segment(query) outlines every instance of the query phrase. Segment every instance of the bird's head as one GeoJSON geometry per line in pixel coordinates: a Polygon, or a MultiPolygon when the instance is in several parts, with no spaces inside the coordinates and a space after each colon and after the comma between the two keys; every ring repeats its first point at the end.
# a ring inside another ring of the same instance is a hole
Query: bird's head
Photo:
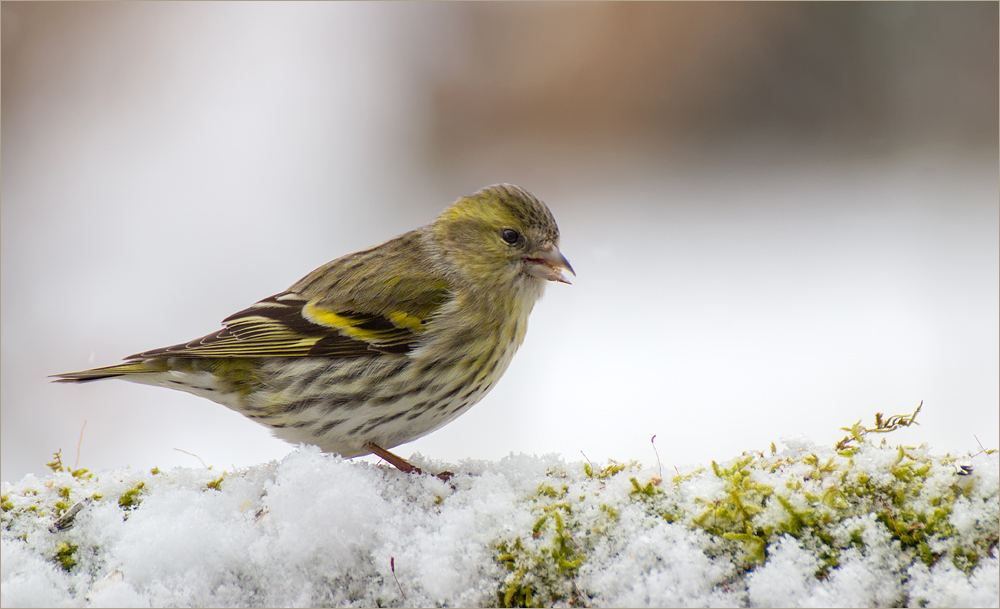
{"type": "Polygon", "coordinates": [[[559,230],[553,217],[546,205],[522,188],[505,183],[484,188],[460,199],[447,208],[429,227],[442,250],[469,279],[478,285],[503,285],[532,287],[539,292],[545,281],[569,282],[563,275],[563,270],[575,274],[570,264],[559,250],[559,230]]]}

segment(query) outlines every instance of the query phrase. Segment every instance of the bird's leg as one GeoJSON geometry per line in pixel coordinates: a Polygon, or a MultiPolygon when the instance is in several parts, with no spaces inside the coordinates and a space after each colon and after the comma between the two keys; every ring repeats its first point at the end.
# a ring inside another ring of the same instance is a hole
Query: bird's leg
{"type": "MultiPolygon", "coordinates": [[[[372,442],[368,442],[364,445],[367,450],[391,464],[404,473],[414,473],[421,474],[422,472],[418,467],[414,466],[404,459],[385,449],[372,442]]],[[[452,472],[445,471],[435,476],[444,481],[448,481],[452,476],[452,472]]]]}
{"type": "Polygon", "coordinates": [[[419,474],[423,472],[417,467],[410,464],[404,459],[384,449],[372,442],[366,442],[365,448],[397,468],[404,473],[415,473],[419,474]]]}

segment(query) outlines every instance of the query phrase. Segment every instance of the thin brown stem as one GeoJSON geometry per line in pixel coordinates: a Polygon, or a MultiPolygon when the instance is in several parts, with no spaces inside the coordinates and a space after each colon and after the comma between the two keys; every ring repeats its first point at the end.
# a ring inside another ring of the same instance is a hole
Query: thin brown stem
{"type": "Polygon", "coordinates": [[[83,436],[84,432],[87,422],[87,420],[85,420],[81,429],[76,458],[76,461],[74,465],[74,470],[77,469],[79,462],[83,436]]]}

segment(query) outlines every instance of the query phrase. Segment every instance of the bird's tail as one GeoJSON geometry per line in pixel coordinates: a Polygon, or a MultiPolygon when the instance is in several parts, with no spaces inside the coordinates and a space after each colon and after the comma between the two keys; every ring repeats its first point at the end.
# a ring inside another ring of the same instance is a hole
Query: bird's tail
{"type": "Polygon", "coordinates": [[[120,377],[138,374],[145,374],[156,372],[156,370],[143,361],[134,361],[110,366],[101,367],[77,372],[73,372],[53,375],[49,378],[55,378],[54,382],[81,383],[104,379],[120,377]]]}

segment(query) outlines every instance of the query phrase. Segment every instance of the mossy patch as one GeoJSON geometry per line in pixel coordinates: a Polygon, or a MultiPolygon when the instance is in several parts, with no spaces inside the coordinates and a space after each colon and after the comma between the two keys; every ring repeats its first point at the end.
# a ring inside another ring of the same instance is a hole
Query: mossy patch
{"type": "Polygon", "coordinates": [[[138,507],[142,500],[141,495],[146,487],[145,482],[140,481],[132,488],[122,494],[118,500],[118,505],[124,510],[129,511],[138,507]]]}
{"type": "MultiPolygon", "coordinates": [[[[957,501],[969,501],[978,479],[951,464],[955,457],[932,457],[925,448],[887,446],[884,436],[876,446],[870,434],[884,434],[914,424],[920,407],[912,414],[887,417],[877,413],[874,428],[857,423],[845,429],[849,434],[832,449],[780,450],[772,443],[770,453],[750,452],[730,461],[675,477],[672,484],[663,485],[660,477],[638,474],[639,465],[614,463],[599,470],[590,463],[583,464],[583,479],[559,476],[559,485],[542,483],[534,495],[526,498],[540,515],[533,528],[495,543],[495,558],[509,574],[498,585],[497,603],[502,606],[543,606],[559,603],[590,605],[597,599],[597,591],[589,590],[577,577],[601,540],[635,533],[622,529],[620,513],[631,506],[651,517],[706,533],[705,556],[728,559],[739,570],[732,578],[740,579],[766,562],[779,540],[788,536],[820,559],[815,576],[821,580],[840,565],[843,553],[852,548],[864,556],[869,550],[864,532],[866,526],[882,527],[899,547],[905,564],[921,562],[929,567],[944,559],[968,574],[997,547],[998,515],[994,508],[991,519],[961,531],[949,520],[957,501]],[[624,491],[628,498],[623,502],[605,495],[624,491]],[[624,477],[628,486],[617,483],[624,477]]],[[[995,491],[986,501],[997,502],[995,491]]]]}
{"type": "Polygon", "coordinates": [[[53,558],[55,562],[65,570],[70,571],[77,563],[75,555],[78,550],[78,546],[64,541],[59,543],[53,558]]]}

